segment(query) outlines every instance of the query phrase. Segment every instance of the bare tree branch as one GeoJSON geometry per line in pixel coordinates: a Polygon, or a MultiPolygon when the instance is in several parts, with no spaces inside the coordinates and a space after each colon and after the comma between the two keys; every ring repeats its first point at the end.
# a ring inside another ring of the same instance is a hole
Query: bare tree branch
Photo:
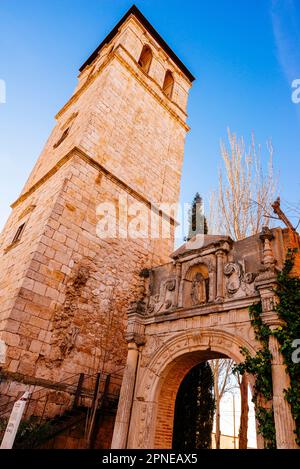
{"type": "Polygon", "coordinates": [[[261,231],[263,225],[267,225],[272,211],[271,206],[274,197],[277,181],[274,176],[273,163],[273,150],[272,143],[268,140],[266,147],[268,156],[267,161],[268,168],[265,175],[262,165],[261,146],[256,144],[253,133],[249,147],[247,149],[243,138],[239,138],[228,129],[228,145],[221,141],[220,145],[223,167],[219,171],[219,179],[218,192],[211,195],[210,202],[210,209],[209,224],[211,232],[229,235],[234,240],[242,239],[261,231]]]}

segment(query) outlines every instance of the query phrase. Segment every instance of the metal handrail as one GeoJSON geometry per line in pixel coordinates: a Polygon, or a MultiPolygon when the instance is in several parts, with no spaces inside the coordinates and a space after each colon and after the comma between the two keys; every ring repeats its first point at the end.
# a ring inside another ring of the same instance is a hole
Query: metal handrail
{"type": "MultiPolygon", "coordinates": [[[[37,389],[31,393],[31,399],[34,398],[36,394],[41,392],[43,391],[45,395],[49,392],[49,389],[55,389],[55,387],[60,385],[71,379],[77,377],[77,380],[80,374],[76,374],[72,375],[67,378],[56,383],[52,383],[54,384],[53,388],[49,386],[50,387],[46,387],[42,385],[37,384],[32,386],[38,387],[40,389],[37,389]]],[[[0,406],[0,418],[8,412],[10,407],[12,408],[15,402],[20,398],[23,393],[23,390],[17,398],[13,398],[8,402],[0,406]],[[3,412],[2,409],[5,408],[3,412]]],[[[69,384],[69,386],[76,386],[76,384],[72,383],[73,384],[69,384]]],[[[68,392],[66,389],[66,391],[62,389],[60,390],[63,392],[68,392]]],[[[42,394],[39,398],[43,398],[42,394]]],[[[56,390],[60,391],[59,389],[56,390]]]]}
{"type": "MultiPolygon", "coordinates": [[[[41,401],[46,399],[46,404],[51,390],[55,390],[59,392],[65,392],[71,394],[76,394],[77,389],[81,373],[76,374],[72,375],[65,379],[53,384],[53,386],[48,386],[46,387],[40,384],[34,385],[34,386],[39,388],[32,392],[28,401],[27,408],[24,414],[25,414],[31,402],[36,401],[41,401]],[[66,387],[60,389],[61,385],[65,383],[66,387]],[[72,383],[66,383],[71,380],[72,380],[72,383]]],[[[92,399],[94,391],[94,386],[88,387],[85,386],[85,383],[91,379],[92,383],[97,380],[97,374],[84,374],[84,379],[82,384],[81,382],[81,387],[80,398],[85,397],[89,399],[92,399]]],[[[15,403],[20,397],[20,396],[0,405],[0,419],[11,411],[15,403]]],[[[113,384],[112,378],[117,378],[120,382],[122,379],[122,375],[118,373],[121,369],[111,374],[109,373],[102,373],[100,379],[100,386],[103,382],[105,384],[107,376],[110,376],[111,381],[113,384]]],[[[44,410],[41,415],[42,419],[45,412],[46,406],[45,404],[44,410]]],[[[111,392],[107,395],[113,395],[111,392]]]]}

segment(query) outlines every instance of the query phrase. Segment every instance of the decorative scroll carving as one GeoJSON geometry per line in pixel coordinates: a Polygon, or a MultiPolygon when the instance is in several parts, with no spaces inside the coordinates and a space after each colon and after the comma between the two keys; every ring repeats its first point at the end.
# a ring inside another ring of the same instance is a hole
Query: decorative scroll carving
{"type": "Polygon", "coordinates": [[[161,311],[167,310],[173,307],[175,303],[175,299],[176,279],[172,278],[168,279],[161,285],[160,294],[157,294],[150,297],[147,312],[149,314],[155,313],[156,314],[161,311]]]}
{"type": "Polygon", "coordinates": [[[241,288],[244,294],[249,295],[254,294],[254,285],[252,285],[257,275],[256,273],[252,272],[243,273],[243,267],[238,263],[230,262],[225,265],[224,270],[224,274],[228,277],[226,285],[226,290],[229,296],[236,294],[241,288]]]}
{"type": "Polygon", "coordinates": [[[229,294],[233,294],[237,292],[239,289],[241,285],[241,269],[240,265],[236,263],[230,262],[225,265],[224,269],[224,273],[228,278],[226,286],[227,291],[229,294]]]}
{"type": "Polygon", "coordinates": [[[171,281],[167,281],[165,285],[165,300],[164,305],[165,309],[170,309],[173,303],[173,296],[174,296],[172,292],[174,292],[176,284],[175,280],[169,280],[171,281]]]}
{"type": "Polygon", "coordinates": [[[245,273],[243,278],[244,282],[248,284],[252,283],[255,279],[257,275],[258,274],[251,272],[247,272],[249,273],[245,273]]]}
{"type": "Polygon", "coordinates": [[[149,302],[148,306],[147,311],[148,314],[152,314],[155,310],[159,301],[159,294],[155,294],[157,295],[154,295],[149,298],[149,302]]]}
{"type": "Polygon", "coordinates": [[[253,295],[255,292],[255,288],[254,281],[257,275],[257,274],[253,272],[249,272],[249,273],[244,274],[243,278],[242,276],[241,287],[242,291],[247,295],[245,296],[253,295]]]}

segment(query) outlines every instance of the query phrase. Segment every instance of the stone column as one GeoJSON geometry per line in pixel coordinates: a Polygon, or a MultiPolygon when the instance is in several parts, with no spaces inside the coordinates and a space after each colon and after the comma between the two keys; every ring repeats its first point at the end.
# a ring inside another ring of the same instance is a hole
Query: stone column
{"type": "Polygon", "coordinates": [[[291,412],[290,405],[286,400],[283,391],[289,387],[289,377],[286,371],[285,365],[283,362],[283,358],[279,350],[279,344],[277,340],[274,336],[270,336],[269,341],[269,348],[272,355],[272,371],[273,393],[273,404],[276,435],[276,441],[277,449],[294,449],[299,448],[295,441],[295,424],[291,412]]]}
{"type": "Polygon", "coordinates": [[[216,300],[218,301],[222,301],[224,297],[223,276],[224,278],[223,265],[223,259],[224,255],[223,251],[218,251],[216,252],[217,262],[217,272],[216,293],[216,300]]]}
{"type": "MultiPolygon", "coordinates": [[[[298,448],[295,440],[295,436],[294,432],[295,426],[289,403],[285,400],[284,390],[289,387],[289,377],[286,371],[286,367],[283,361],[283,358],[279,350],[280,346],[275,336],[269,336],[269,349],[272,355],[271,372],[272,370],[273,398],[273,404],[276,438],[276,445],[278,449],[283,449],[298,448]]],[[[281,323],[274,309],[276,302],[276,298],[273,292],[275,287],[270,284],[267,287],[267,281],[265,287],[259,286],[263,312],[262,318],[264,323],[269,325],[271,330],[276,329],[281,323]]]]}
{"type": "MultiPolygon", "coordinates": [[[[298,448],[296,443],[294,434],[295,424],[291,412],[290,405],[286,400],[283,391],[289,387],[289,377],[286,371],[286,367],[283,361],[283,358],[279,350],[280,346],[275,336],[270,336],[269,341],[269,349],[272,355],[272,363],[273,403],[276,437],[276,445],[278,449],[287,449],[298,448]]],[[[269,325],[270,329],[273,330],[280,326],[281,322],[277,315],[275,306],[277,301],[275,292],[276,288],[276,277],[277,273],[275,267],[276,262],[274,256],[271,243],[274,237],[272,231],[264,227],[260,238],[263,243],[263,252],[262,261],[264,268],[256,280],[256,287],[259,291],[262,304],[262,319],[265,324],[269,325]]]]}
{"type": "Polygon", "coordinates": [[[133,340],[128,343],[128,352],[126,365],[125,369],[120,393],[119,402],[115,423],[113,437],[111,447],[113,449],[125,449],[127,446],[127,440],[130,421],[133,398],[135,385],[139,351],[138,346],[134,340],[133,340]]]}

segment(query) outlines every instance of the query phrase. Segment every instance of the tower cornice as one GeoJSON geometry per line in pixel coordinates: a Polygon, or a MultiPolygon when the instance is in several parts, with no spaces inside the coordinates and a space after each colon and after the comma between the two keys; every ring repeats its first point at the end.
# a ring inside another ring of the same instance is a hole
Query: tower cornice
{"type": "Polygon", "coordinates": [[[28,198],[31,195],[49,179],[58,172],[58,170],[73,158],[78,157],[98,170],[106,177],[112,181],[141,203],[143,203],[157,213],[160,213],[163,218],[169,221],[171,225],[177,226],[177,221],[171,216],[158,207],[148,199],[124,182],[102,165],[96,161],[79,148],[74,146],[70,151],[53,166],[50,171],[49,171],[15,201],[11,204],[11,208],[15,208],[28,198]]]}

